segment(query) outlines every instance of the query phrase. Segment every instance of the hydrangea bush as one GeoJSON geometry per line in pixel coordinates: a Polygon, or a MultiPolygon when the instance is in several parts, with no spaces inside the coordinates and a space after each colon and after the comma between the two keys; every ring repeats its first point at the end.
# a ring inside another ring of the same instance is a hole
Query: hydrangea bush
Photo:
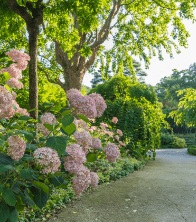
{"type": "MultiPolygon", "coordinates": [[[[113,163],[120,156],[119,147],[126,145],[121,141],[119,141],[119,136],[112,138],[116,132],[109,131],[109,125],[102,123],[96,127],[89,127],[90,121],[94,122],[94,118],[102,115],[107,106],[101,95],[94,93],[88,96],[84,96],[76,89],[70,89],[67,93],[67,97],[71,105],[64,107],[52,104],[45,104],[46,107],[56,111],[57,117],[48,111],[36,120],[32,119],[27,111],[19,107],[15,100],[17,95],[12,91],[12,87],[17,88],[24,87],[18,82],[22,77],[21,71],[25,69],[30,58],[27,54],[19,52],[17,49],[5,54],[10,56],[15,63],[8,68],[3,68],[0,72],[6,78],[0,87],[0,121],[2,124],[1,128],[0,153],[0,209],[1,221],[17,221],[18,216],[18,212],[22,211],[27,204],[33,207],[43,208],[47,202],[53,187],[57,187],[66,189],[68,183],[66,180],[66,174],[71,173],[76,174],[72,181],[74,191],[79,198],[83,191],[87,189],[91,183],[94,189],[97,185],[100,177],[94,172],[89,172],[91,171],[82,164],[86,162],[91,162],[105,157],[113,163]],[[15,114],[19,113],[14,123],[8,123],[15,114]],[[40,133],[38,135],[32,126],[36,124],[40,133]],[[16,80],[12,81],[13,77],[16,80]]],[[[118,120],[115,116],[112,121],[116,124],[118,120]]],[[[118,130],[117,133],[122,136],[122,131],[118,130]]]]}

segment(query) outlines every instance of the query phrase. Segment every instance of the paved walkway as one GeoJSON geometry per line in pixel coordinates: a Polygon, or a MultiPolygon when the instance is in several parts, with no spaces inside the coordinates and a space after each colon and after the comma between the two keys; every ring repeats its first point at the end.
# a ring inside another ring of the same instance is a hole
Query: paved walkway
{"type": "Polygon", "coordinates": [[[148,222],[196,222],[196,156],[187,155],[187,148],[182,149],[165,149],[157,150],[156,160],[150,160],[141,170],[136,171],[121,179],[104,186],[98,186],[98,188],[89,194],[87,194],[78,201],[70,204],[62,212],[55,216],[49,222],[61,222],[65,221],[70,222],[148,222]]]}

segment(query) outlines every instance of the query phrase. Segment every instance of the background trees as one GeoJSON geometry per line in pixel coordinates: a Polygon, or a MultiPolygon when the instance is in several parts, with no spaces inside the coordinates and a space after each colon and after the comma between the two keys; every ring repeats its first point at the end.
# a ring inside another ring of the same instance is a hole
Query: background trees
{"type": "MultiPolygon", "coordinates": [[[[159,58],[162,59],[161,52],[161,46],[172,56],[172,45],[179,52],[177,45],[172,41],[168,32],[168,27],[170,23],[174,28],[171,33],[173,39],[177,39],[180,45],[186,47],[186,41],[189,35],[182,22],[182,18],[194,19],[193,12],[193,8],[195,5],[195,0],[188,1],[179,0],[178,4],[172,1],[166,2],[149,1],[113,0],[95,1],[89,2],[88,0],[82,1],[65,1],[61,0],[57,1],[49,1],[43,4],[43,0],[39,0],[35,2],[23,0],[7,0],[8,7],[11,9],[25,20],[30,37],[35,35],[38,46],[43,46],[41,49],[45,51],[47,42],[52,40],[55,44],[55,49],[52,56],[56,58],[57,63],[64,69],[61,75],[64,81],[62,81],[59,74],[55,76],[48,76],[48,80],[59,85],[66,91],[71,88],[81,89],[81,84],[86,71],[88,70],[93,71],[93,67],[95,60],[99,61],[98,57],[105,56],[108,66],[114,57],[112,67],[114,74],[123,72],[123,61],[127,60],[129,69],[133,74],[133,79],[135,78],[132,61],[132,55],[137,55],[146,62],[147,67],[151,57],[158,53],[159,58]],[[114,45],[111,50],[104,50],[102,43],[106,41],[112,34],[114,45]],[[44,30],[43,35],[39,35],[40,41],[38,38],[39,28],[44,30]],[[30,21],[34,21],[31,29],[30,21]],[[31,32],[36,27],[36,32],[31,32]],[[114,34],[115,27],[118,31],[114,34]],[[26,12],[21,15],[22,10],[26,12]]],[[[7,40],[13,40],[13,37],[21,35],[19,28],[15,33],[10,32],[11,36],[4,35],[5,44],[9,45],[7,40]]],[[[12,24],[24,29],[25,23],[17,15],[12,24]]],[[[3,25],[2,30],[7,30],[9,21],[6,16],[4,20],[1,16],[0,20],[3,25]]],[[[32,93],[33,99],[29,101],[36,106],[37,93],[32,93]]],[[[20,41],[15,47],[21,46],[20,41]]]]}

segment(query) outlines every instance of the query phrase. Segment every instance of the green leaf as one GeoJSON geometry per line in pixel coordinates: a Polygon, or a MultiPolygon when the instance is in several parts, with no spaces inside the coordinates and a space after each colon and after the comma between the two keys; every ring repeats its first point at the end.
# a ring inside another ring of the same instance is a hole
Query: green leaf
{"type": "Polygon", "coordinates": [[[34,150],[37,149],[37,145],[27,143],[26,145],[26,149],[34,150]]]}
{"type": "Polygon", "coordinates": [[[43,124],[49,131],[53,131],[53,125],[49,124],[43,124]]]}
{"type": "Polygon", "coordinates": [[[31,155],[25,154],[24,155],[21,159],[23,161],[28,161],[33,160],[33,157],[31,155]]]}
{"type": "Polygon", "coordinates": [[[57,151],[58,153],[59,158],[64,152],[66,147],[66,139],[62,137],[49,137],[46,142],[46,146],[51,148],[57,151]]]}
{"type": "Polygon", "coordinates": [[[7,165],[9,165],[13,163],[13,161],[11,157],[9,156],[7,156],[2,153],[0,153],[0,164],[7,165]]]}
{"type": "Polygon", "coordinates": [[[16,209],[17,208],[12,208],[14,209],[10,210],[10,214],[8,218],[10,221],[11,222],[17,222],[18,220],[18,213],[16,209]]]}
{"type": "Polygon", "coordinates": [[[0,183],[0,194],[2,192],[3,188],[3,187],[0,183]]]}
{"type": "Polygon", "coordinates": [[[15,207],[16,208],[18,212],[22,212],[24,209],[25,205],[24,205],[20,196],[16,196],[17,203],[15,207]]]}
{"type": "Polygon", "coordinates": [[[68,126],[72,123],[73,123],[74,119],[75,118],[71,115],[67,115],[63,117],[61,121],[63,125],[63,127],[67,127],[68,126]]]}
{"type": "Polygon", "coordinates": [[[17,181],[11,189],[13,189],[11,190],[18,194],[20,190],[19,189],[19,185],[17,181]]]}
{"type": "Polygon", "coordinates": [[[25,180],[29,178],[31,178],[31,177],[33,174],[33,170],[29,168],[25,169],[22,169],[20,172],[20,176],[25,180]]]}
{"type": "Polygon", "coordinates": [[[97,155],[92,153],[88,153],[87,156],[87,162],[93,162],[97,160],[97,155]]]}
{"type": "Polygon", "coordinates": [[[48,195],[42,190],[38,188],[36,188],[34,194],[34,201],[37,206],[41,209],[44,207],[47,202],[48,198],[48,195]]]}
{"type": "Polygon", "coordinates": [[[71,112],[71,110],[66,110],[61,114],[64,116],[69,115],[71,112]]]}
{"type": "Polygon", "coordinates": [[[6,172],[6,171],[14,169],[15,168],[11,165],[6,165],[0,164],[0,172],[6,172]]]}
{"type": "Polygon", "coordinates": [[[33,136],[32,132],[27,131],[23,130],[19,130],[15,131],[15,134],[21,134],[28,135],[33,137],[33,136]]]}
{"type": "Polygon", "coordinates": [[[46,193],[48,194],[49,192],[49,187],[45,185],[45,184],[38,181],[33,181],[35,182],[32,182],[34,186],[35,186],[41,189],[46,193]]]}
{"type": "Polygon", "coordinates": [[[66,127],[62,126],[62,128],[67,135],[69,136],[73,134],[76,130],[76,127],[74,123],[72,123],[66,127]]]}
{"type": "Polygon", "coordinates": [[[55,104],[53,103],[49,103],[45,102],[44,101],[43,106],[51,106],[55,104]]]}
{"type": "Polygon", "coordinates": [[[103,151],[103,149],[101,148],[99,148],[96,150],[103,151]]]}
{"type": "Polygon", "coordinates": [[[17,110],[17,107],[15,105],[11,104],[12,108],[15,110],[17,110]]]}
{"type": "Polygon", "coordinates": [[[61,184],[65,184],[69,183],[65,181],[62,177],[58,176],[53,175],[55,176],[52,178],[48,178],[49,182],[55,186],[55,187],[61,185],[61,184]]]}
{"type": "Polygon", "coordinates": [[[15,206],[16,204],[16,198],[13,192],[14,191],[12,191],[9,189],[4,189],[2,193],[2,196],[7,204],[11,206],[15,206]]]}
{"type": "Polygon", "coordinates": [[[5,78],[4,79],[5,82],[11,78],[11,77],[8,72],[5,72],[3,73],[5,78]]]}
{"type": "Polygon", "coordinates": [[[61,109],[61,105],[59,104],[55,106],[51,109],[51,111],[55,111],[59,112],[61,109]]]}
{"type": "Polygon", "coordinates": [[[83,115],[79,114],[78,117],[87,123],[91,122],[83,115]]]}
{"type": "Polygon", "coordinates": [[[32,119],[32,117],[26,116],[21,116],[17,119],[23,121],[29,121],[27,120],[32,119]]]}
{"type": "Polygon", "coordinates": [[[24,195],[21,191],[19,194],[19,195],[21,198],[24,204],[28,203],[30,206],[35,207],[35,202],[34,204],[33,200],[30,199],[27,191],[26,190],[26,189],[24,190],[26,191],[25,194],[26,192],[25,197],[24,195]]]}
{"type": "Polygon", "coordinates": [[[0,202],[0,216],[1,222],[6,222],[7,218],[8,219],[10,212],[8,205],[3,202],[0,202]]]}

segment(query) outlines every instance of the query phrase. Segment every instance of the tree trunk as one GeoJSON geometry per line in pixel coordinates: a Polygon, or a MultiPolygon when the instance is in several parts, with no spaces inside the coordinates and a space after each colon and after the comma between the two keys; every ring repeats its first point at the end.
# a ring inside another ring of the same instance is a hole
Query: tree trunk
{"type": "MultiPolygon", "coordinates": [[[[38,84],[37,65],[37,44],[39,32],[39,26],[34,26],[36,27],[31,27],[28,29],[29,35],[29,54],[30,58],[29,65],[29,110],[34,109],[38,109],[38,84]]],[[[38,116],[38,110],[37,110],[30,112],[30,116],[37,120],[38,116]]]]}

